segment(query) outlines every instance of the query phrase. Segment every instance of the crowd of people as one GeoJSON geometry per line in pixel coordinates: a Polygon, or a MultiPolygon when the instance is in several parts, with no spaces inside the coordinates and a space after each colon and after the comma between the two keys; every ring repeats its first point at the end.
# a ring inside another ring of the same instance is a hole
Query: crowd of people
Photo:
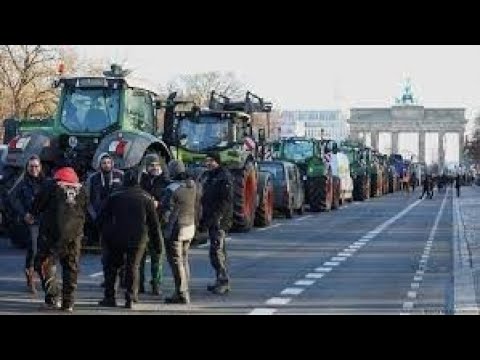
{"type": "Polygon", "coordinates": [[[36,292],[35,273],[39,276],[45,296],[45,306],[49,309],[60,309],[71,313],[74,309],[82,242],[84,237],[101,244],[101,260],[104,276],[104,295],[98,306],[117,307],[117,289],[122,286],[125,290],[125,307],[131,309],[139,300],[138,294],[145,293],[145,268],[147,255],[150,255],[151,293],[162,299],[163,266],[166,259],[171,269],[175,287],[173,293],[164,299],[165,303],[184,304],[190,303],[189,281],[190,271],[188,256],[190,244],[196,232],[207,232],[210,240],[210,261],[216,275],[215,281],[207,286],[207,290],[215,294],[224,295],[230,291],[230,281],[227,267],[226,234],[232,225],[233,207],[233,182],[231,173],[222,164],[218,153],[208,153],[205,160],[206,172],[201,190],[193,178],[188,177],[184,163],[174,159],[167,164],[154,152],[145,156],[144,167],[136,167],[123,172],[117,169],[111,156],[107,153],[100,155],[97,171],[82,184],[73,168],[61,167],[55,170],[51,179],[44,175],[40,158],[35,155],[28,159],[24,176],[10,195],[11,206],[24,223],[30,234],[25,263],[25,275],[29,291],[36,292]],[[56,262],[61,264],[63,284],[59,286],[56,279],[56,262]]]}

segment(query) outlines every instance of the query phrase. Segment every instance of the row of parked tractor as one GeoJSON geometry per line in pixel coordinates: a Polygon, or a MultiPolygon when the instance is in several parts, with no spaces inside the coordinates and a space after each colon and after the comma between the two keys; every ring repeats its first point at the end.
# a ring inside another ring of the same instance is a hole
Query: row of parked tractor
{"type": "Polygon", "coordinates": [[[44,169],[48,172],[59,166],[73,166],[84,181],[96,168],[100,155],[106,152],[112,156],[116,167],[124,170],[137,166],[143,167],[146,155],[156,152],[166,163],[173,159],[181,159],[201,187],[204,172],[203,161],[208,153],[214,151],[218,153],[223,164],[229,168],[234,178],[234,213],[233,230],[248,231],[254,226],[268,226],[276,213],[282,213],[287,217],[292,217],[294,212],[303,213],[307,207],[311,211],[330,211],[349,201],[361,201],[399,189],[398,177],[405,163],[398,156],[386,157],[359,143],[301,138],[292,138],[269,142],[264,129],[253,128],[253,113],[270,113],[272,104],[250,92],[239,102],[212,91],[208,107],[202,108],[189,101],[177,99],[176,92],[161,100],[155,90],[132,78],[127,71],[115,64],[100,77],[61,77],[53,83],[60,90],[57,110],[52,118],[37,120],[6,119],[4,138],[6,147],[0,171],[0,217],[11,237],[15,239],[15,227],[22,219],[16,219],[4,200],[24,175],[26,161],[33,153],[40,156],[44,169]],[[163,127],[159,121],[163,116],[163,127]]]}

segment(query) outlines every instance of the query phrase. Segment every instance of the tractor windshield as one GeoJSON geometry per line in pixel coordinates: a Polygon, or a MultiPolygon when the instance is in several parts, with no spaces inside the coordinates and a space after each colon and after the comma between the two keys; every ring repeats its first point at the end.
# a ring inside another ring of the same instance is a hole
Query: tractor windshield
{"type": "Polygon", "coordinates": [[[229,145],[229,122],[213,117],[201,117],[200,120],[193,121],[193,120],[187,118],[179,120],[179,129],[180,145],[187,150],[197,152],[207,151],[224,148],[229,145]]]}
{"type": "Polygon", "coordinates": [[[60,122],[68,130],[72,132],[91,133],[97,133],[118,122],[119,113],[120,93],[118,89],[100,88],[71,88],[65,89],[65,95],[63,101],[60,122]]]}
{"type": "Polygon", "coordinates": [[[283,152],[284,158],[293,161],[303,161],[309,158],[314,156],[314,147],[312,142],[306,141],[288,141],[284,143],[284,147],[283,152]]]}

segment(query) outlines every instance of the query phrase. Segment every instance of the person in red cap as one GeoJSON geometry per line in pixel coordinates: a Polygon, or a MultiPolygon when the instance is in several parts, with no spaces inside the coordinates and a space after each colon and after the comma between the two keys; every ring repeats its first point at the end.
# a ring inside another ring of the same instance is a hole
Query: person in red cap
{"type": "Polygon", "coordinates": [[[40,236],[37,256],[35,260],[35,269],[39,273],[45,295],[45,305],[51,309],[61,309],[69,312],[73,312],[74,300],[74,295],[77,285],[80,252],[87,207],[88,199],[85,189],[79,182],[79,178],[73,169],[69,167],[62,167],[55,172],[53,180],[46,185],[34,200],[30,214],[34,219],[42,213],[42,220],[40,224],[40,236]],[[57,284],[55,264],[58,259],[62,267],[63,284],[61,294],[62,301],[60,303],[60,290],[57,284]]]}

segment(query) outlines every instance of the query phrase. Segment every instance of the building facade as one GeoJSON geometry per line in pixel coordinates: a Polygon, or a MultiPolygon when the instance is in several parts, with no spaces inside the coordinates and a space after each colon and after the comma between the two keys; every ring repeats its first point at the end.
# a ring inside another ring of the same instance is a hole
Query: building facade
{"type": "MultiPolygon", "coordinates": [[[[318,139],[322,138],[329,138],[338,141],[346,139],[349,133],[348,128],[347,117],[339,110],[290,110],[288,111],[283,111],[281,116],[282,122],[282,128],[289,129],[293,128],[298,129],[304,129],[304,133],[296,136],[305,136],[318,139]]],[[[282,135],[289,132],[282,130],[282,135]]]]}

